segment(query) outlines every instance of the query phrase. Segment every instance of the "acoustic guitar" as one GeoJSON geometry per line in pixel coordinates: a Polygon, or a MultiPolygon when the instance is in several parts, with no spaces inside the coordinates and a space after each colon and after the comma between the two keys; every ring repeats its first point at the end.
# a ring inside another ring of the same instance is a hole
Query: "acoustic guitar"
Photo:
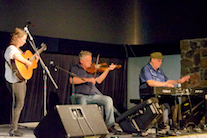
{"type": "MultiPolygon", "coordinates": [[[[25,79],[28,80],[32,77],[33,72],[34,71],[32,70],[37,68],[37,63],[35,59],[35,57],[32,53],[31,51],[27,50],[21,55],[24,57],[24,58],[32,62],[32,66],[28,67],[26,65],[19,61],[14,59],[15,60],[11,60],[11,65],[12,69],[15,71],[15,74],[20,81],[24,81],[25,79]]],[[[46,51],[46,44],[42,43],[41,45],[42,47],[36,51],[39,53],[40,55],[45,49],[46,51]]]]}

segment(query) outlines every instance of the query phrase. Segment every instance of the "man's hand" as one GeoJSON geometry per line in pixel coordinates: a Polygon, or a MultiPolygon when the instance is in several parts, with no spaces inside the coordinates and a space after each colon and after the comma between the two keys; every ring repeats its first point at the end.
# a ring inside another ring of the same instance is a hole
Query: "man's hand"
{"type": "Polygon", "coordinates": [[[108,69],[110,70],[108,71],[113,70],[116,68],[116,67],[117,66],[112,63],[113,64],[109,65],[108,69]]]}
{"type": "Polygon", "coordinates": [[[96,84],[96,79],[94,78],[84,78],[86,82],[93,82],[91,83],[96,84]]]}
{"type": "Polygon", "coordinates": [[[169,87],[174,87],[174,85],[169,83],[165,83],[167,84],[164,86],[169,87]]]}
{"type": "Polygon", "coordinates": [[[184,83],[185,81],[189,81],[190,77],[191,76],[184,76],[186,77],[182,77],[179,81],[178,79],[178,83],[184,83]]]}

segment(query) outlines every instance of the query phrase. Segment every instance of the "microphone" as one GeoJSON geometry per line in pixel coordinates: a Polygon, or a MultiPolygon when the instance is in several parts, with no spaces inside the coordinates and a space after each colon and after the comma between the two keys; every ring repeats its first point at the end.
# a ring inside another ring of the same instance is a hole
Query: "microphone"
{"type": "Polygon", "coordinates": [[[33,23],[32,23],[28,20],[27,19],[27,24],[25,26],[23,30],[27,33],[31,41],[33,40],[33,38],[30,33],[28,27],[30,25],[34,26],[33,25],[33,23]]]}
{"type": "Polygon", "coordinates": [[[50,64],[54,69],[55,73],[57,70],[56,66],[52,60],[51,59],[50,64]]]}
{"type": "Polygon", "coordinates": [[[34,25],[34,24],[28,20],[27,21],[27,25],[35,26],[34,25]]]}
{"type": "Polygon", "coordinates": [[[29,27],[29,25],[34,26],[34,24],[28,20],[27,21],[27,22],[25,26],[25,27],[29,27]]]}
{"type": "Polygon", "coordinates": [[[27,21],[27,22],[24,28],[24,32],[25,30],[27,33],[29,25],[34,26],[33,23],[28,20],[27,21]]]}

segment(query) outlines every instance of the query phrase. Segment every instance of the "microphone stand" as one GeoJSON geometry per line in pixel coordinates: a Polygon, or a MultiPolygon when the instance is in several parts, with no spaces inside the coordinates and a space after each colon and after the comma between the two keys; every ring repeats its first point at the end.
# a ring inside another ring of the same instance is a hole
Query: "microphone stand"
{"type": "MultiPolygon", "coordinates": [[[[74,77],[77,77],[83,80],[84,82],[85,80],[84,79],[71,72],[69,72],[69,71],[58,66],[53,64],[52,66],[55,68],[59,69],[71,75],[72,79],[72,96],[74,96],[75,92],[74,79],[74,77]]],[[[74,98],[71,99],[73,104],[75,103],[73,99],[74,98]]]]}
{"type": "Polygon", "coordinates": [[[30,39],[30,40],[29,42],[36,54],[38,55],[39,59],[40,62],[43,69],[43,73],[44,87],[44,117],[47,113],[46,108],[46,104],[47,102],[46,103],[47,93],[46,94],[47,87],[47,75],[48,75],[56,89],[58,89],[58,87],[51,75],[50,72],[47,67],[44,63],[38,52],[34,41],[33,42],[33,38],[30,33],[28,29],[28,25],[27,24],[24,28],[24,29],[28,35],[30,39]]]}

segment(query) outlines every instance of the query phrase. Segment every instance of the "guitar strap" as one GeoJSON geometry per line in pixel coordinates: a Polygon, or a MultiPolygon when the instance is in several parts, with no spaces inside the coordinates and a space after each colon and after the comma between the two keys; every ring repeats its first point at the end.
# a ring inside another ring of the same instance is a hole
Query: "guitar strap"
{"type": "Polygon", "coordinates": [[[16,76],[17,70],[13,69],[12,67],[7,60],[5,60],[8,65],[12,71],[14,75],[15,74],[16,76]]]}

